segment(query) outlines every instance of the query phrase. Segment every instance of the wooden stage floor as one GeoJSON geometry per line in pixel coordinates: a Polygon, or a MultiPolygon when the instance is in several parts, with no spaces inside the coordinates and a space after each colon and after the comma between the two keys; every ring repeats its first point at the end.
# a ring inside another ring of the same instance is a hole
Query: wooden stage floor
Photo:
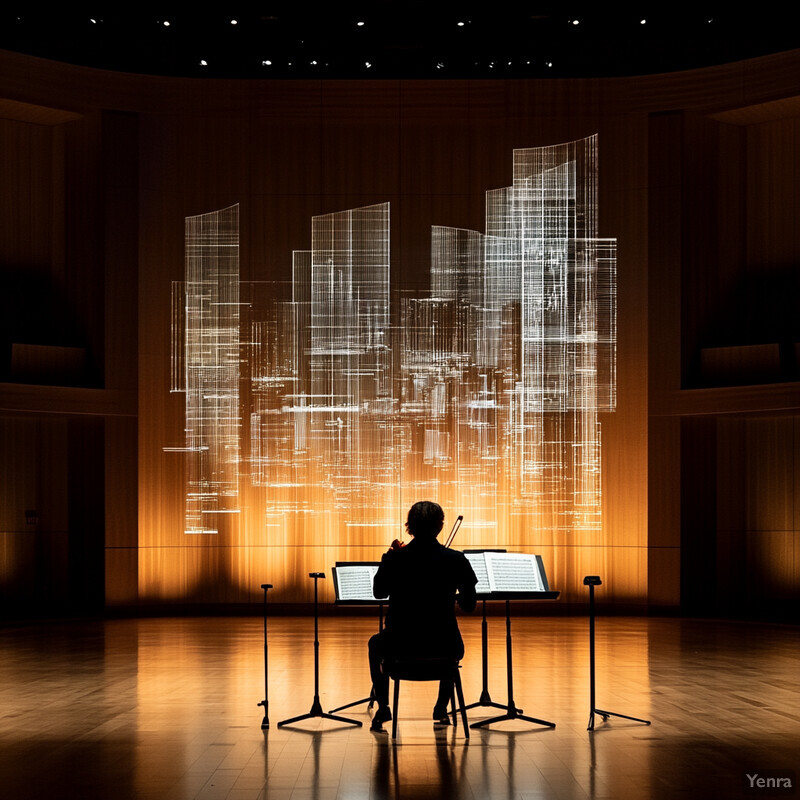
{"type": "MultiPolygon", "coordinates": [[[[796,796],[800,762],[800,627],[658,618],[599,618],[597,632],[597,704],[603,709],[652,720],[652,726],[612,718],[588,733],[588,624],[585,618],[513,618],[514,696],[524,713],[557,723],[555,730],[516,720],[473,731],[467,747],[461,730],[434,731],[430,718],[435,692],[434,684],[403,685],[398,742],[370,731],[366,704],[341,712],[365,723],[361,729],[318,719],[279,729],[276,722],[309,711],[314,698],[312,618],[270,618],[270,730],[262,732],[263,666],[262,622],[257,618],[178,618],[2,626],[0,666],[0,796],[13,800],[28,798],[262,800],[364,800],[376,798],[462,798],[516,800],[540,798],[718,798],[796,796]],[[791,778],[793,791],[760,787],[746,775],[791,778]]],[[[325,617],[320,622],[320,695],[324,710],[364,697],[369,689],[365,642],[378,626],[375,617],[325,617]]],[[[477,700],[481,690],[480,618],[460,618],[467,649],[462,672],[467,702],[477,700]]],[[[489,686],[493,701],[505,701],[505,620],[489,619],[489,686]]],[[[499,712],[483,707],[471,712],[471,722],[499,712]]]]}

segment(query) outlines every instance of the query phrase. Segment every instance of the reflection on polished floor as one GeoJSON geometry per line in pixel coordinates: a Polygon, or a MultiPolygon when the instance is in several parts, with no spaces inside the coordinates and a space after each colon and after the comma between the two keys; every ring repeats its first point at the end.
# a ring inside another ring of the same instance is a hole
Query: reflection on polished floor
{"type": "MultiPolygon", "coordinates": [[[[750,786],[747,774],[791,776],[796,796],[800,742],[800,627],[676,619],[600,618],[597,635],[597,703],[601,708],[652,720],[652,726],[612,718],[588,733],[588,626],[586,618],[514,618],[514,698],[525,713],[557,723],[553,730],[514,719],[474,731],[466,746],[462,730],[434,730],[430,719],[435,684],[403,685],[398,740],[370,732],[366,704],[341,712],[365,723],[361,728],[315,719],[278,729],[276,722],[309,711],[314,697],[312,618],[269,619],[270,730],[262,732],[263,666],[262,622],[257,618],[147,619],[8,626],[0,630],[0,787],[7,798],[75,798],[240,800],[410,798],[532,799],[537,798],[723,798],[777,796],[750,786]]],[[[369,688],[365,642],[377,627],[376,618],[328,616],[320,620],[320,695],[324,711],[365,696],[369,688]]],[[[462,671],[467,701],[477,700],[481,689],[480,618],[461,618],[467,652],[462,671]]],[[[505,621],[489,618],[489,686],[493,701],[505,701],[505,621]]],[[[470,721],[498,713],[491,708],[473,709],[470,721]]]]}

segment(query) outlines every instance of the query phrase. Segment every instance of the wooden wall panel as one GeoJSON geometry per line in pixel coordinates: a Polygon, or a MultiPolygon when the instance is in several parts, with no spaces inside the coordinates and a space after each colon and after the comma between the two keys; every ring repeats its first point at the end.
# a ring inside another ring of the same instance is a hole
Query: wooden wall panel
{"type": "Polygon", "coordinates": [[[750,268],[766,274],[772,268],[788,264],[796,264],[800,248],[795,223],[798,201],[798,179],[800,175],[800,161],[797,157],[798,118],[787,118],[749,126],[747,130],[747,217],[748,223],[747,260],[750,268]]]}
{"type": "Polygon", "coordinates": [[[676,564],[680,564],[680,519],[681,497],[680,425],[679,419],[654,415],[654,401],[665,393],[677,391],[680,386],[680,303],[683,236],[681,220],[683,185],[683,121],[678,113],[652,116],[649,127],[648,158],[649,195],[648,216],[648,332],[647,387],[649,416],[647,449],[648,461],[647,525],[649,550],[648,577],[651,603],[675,607],[680,601],[680,582],[676,580],[676,564]]]}
{"type": "Polygon", "coordinates": [[[779,417],[732,417],[718,422],[718,469],[717,540],[718,610],[724,613],[747,616],[766,616],[792,620],[800,583],[800,564],[798,560],[798,544],[800,533],[795,515],[797,489],[798,416],[783,415],[779,417]]]}
{"type": "MultiPolygon", "coordinates": [[[[0,149],[3,153],[3,221],[14,228],[0,227],[0,266],[4,283],[0,353],[34,349],[45,357],[10,375],[0,356],[0,379],[28,382],[0,384],[0,404],[10,438],[0,455],[8,491],[2,502],[3,515],[17,520],[3,537],[7,559],[26,562],[21,574],[7,561],[0,569],[4,589],[15,602],[15,615],[101,610],[104,600],[106,512],[113,542],[125,527],[137,548],[136,518],[123,500],[126,492],[136,491],[135,406],[129,393],[136,387],[136,215],[137,147],[135,137],[136,118],[129,116],[126,125],[112,115],[84,115],[13,103],[5,110],[26,115],[27,122],[0,121],[0,149]],[[112,453],[106,470],[104,454],[105,419],[125,419],[132,425],[133,437],[109,440],[112,453]],[[18,523],[26,508],[38,512],[38,524],[18,523]],[[106,480],[116,486],[107,507],[106,480]]],[[[135,587],[126,600],[136,600],[135,587]]]]}
{"type": "Polygon", "coordinates": [[[648,428],[648,481],[649,491],[647,497],[648,595],[650,603],[655,606],[674,607],[680,603],[680,575],[681,549],[680,545],[681,501],[680,419],[672,417],[651,417],[648,428]]]}
{"type": "MultiPolygon", "coordinates": [[[[309,247],[311,216],[371,202],[392,201],[393,270],[399,286],[415,286],[428,269],[430,224],[483,228],[483,191],[509,184],[511,150],[600,134],[600,234],[619,238],[619,409],[604,420],[604,530],[599,536],[550,537],[531,531],[505,533],[504,544],[546,553],[553,583],[571,600],[583,598],[582,575],[594,571],[604,578],[604,597],[625,602],[677,604],[681,469],[676,419],[647,417],[648,408],[661,414],[681,388],[681,271],[686,251],[700,263],[715,245],[687,250],[686,234],[702,236],[707,224],[688,225],[687,167],[699,163],[716,180],[716,242],[724,247],[714,267],[721,278],[740,254],[741,175],[724,169],[740,152],[742,130],[700,119],[704,115],[797,94],[798,54],[784,54],[743,64],[675,75],[605,81],[209,82],[117,75],[0,53],[0,93],[15,103],[34,102],[70,113],[48,134],[6,125],[1,147],[33,166],[29,180],[17,165],[18,185],[4,194],[3,207],[41,190],[34,206],[52,210],[31,220],[21,240],[10,226],[3,229],[0,247],[34,254],[46,239],[49,270],[60,269],[70,302],[109,388],[138,391],[138,460],[131,450],[131,423],[105,424],[105,453],[117,442],[127,463],[105,470],[105,498],[119,498],[127,520],[112,528],[106,505],[107,573],[114,578],[115,601],[126,602],[137,583],[142,601],[237,601],[258,596],[257,584],[274,576],[286,601],[310,598],[307,572],[346,557],[375,557],[384,546],[360,541],[342,550],[329,520],[262,520],[255,512],[214,542],[188,541],[183,532],[183,468],[180,456],[162,448],[182,441],[182,398],[169,390],[169,284],[183,275],[183,217],[242,203],[242,276],[261,280],[288,278],[291,250],[309,247]],[[126,304],[126,275],[137,270],[138,303],[126,304]],[[138,470],[138,510],[131,509],[128,480],[138,470]],[[256,544],[268,524],[276,547],[256,544]],[[138,527],[135,561],[130,550],[132,525],[138,527]],[[716,164],[691,159],[707,157],[717,141],[716,164]],[[30,233],[37,224],[47,229],[42,240],[30,233]],[[719,221],[736,219],[735,236],[719,221]],[[687,123],[686,108],[698,115],[687,123]]],[[[769,217],[793,209],[793,166],[773,189],[796,137],[791,124],[779,123],[763,130],[748,130],[747,252],[795,256],[792,225],[769,217]]],[[[699,278],[700,300],[692,306],[697,337],[711,315],[715,279],[711,270],[699,278]]],[[[132,412],[123,394],[93,398],[93,413],[118,415],[132,412]]],[[[750,507],[759,510],[777,489],[748,480],[750,507]]],[[[724,525],[734,538],[740,530],[731,516],[724,525]]],[[[77,413],[71,399],[62,413],[77,413]]]]}
{"type": "Polygon", "coordinates": [[[135,391],[137,383],[137,302],[138,240],[139,236],[138,213],[138,119],[136,115],[105,112],[102,118],[103,200],[103,215],[106,234],[103,238],[103,305],[107,310],[104,321],[103,340],[104,361],[103,365],[104,385],[107,389],[121,389],[135,391]]]}
{"type": "MultiPolygon", "coordinates": [[[[792,530],[796,531],[800,531],[800,503],[797,498],[800,498],[800,417],[795,417],[793,433],[792,437],[794,445],[793,456],[793,463],[794,467],[793,474],[794,478],[792,492],[794,500],[793,505],[792,526],[792,530]]],[[[797,565],[800,570],[800,538],[797,542],[797,565]]]]}
{"type": "MultiPolygon", "coordinates": [[[[263,520],[260,491],[244,490],[245,513],[228,521],[216,537],[187,537],[183,532],[182,463],[180,454],[163,452],[164,445],[181,444],[182,396],[168,396],[167,376],[169,311],[168,282],[182,278],[183,215],[206,212],[231,202],[240,202],[242,276],[263,280],[290,278],[291,250],[309,248],[312,215],[388,200],[392,205],[392,281],[397,288],[426,287],[430,260],[430,227],[437,224],[484,229],[484,191],[511,184],[512,147],[540,145],[592,133],[598,121],[581,117],[552,120],[541,109],[534,123],[520,115],[510,99],[518,94],[510,87],[461,83],[386,83],[376,93],[372,84],[320,87],[317,112],[307,94],[300,121],[287,114],[274,124],[266,109],[256,109],[250,118],[227,116],[223,124],[198,125],[193,113],[141,116],[140,286],[139,585],[142,602],[184,599],[202,602],[257,600],[263,580],[283,585],[275,602],[308,601],[310,590],[296,576],[327,567],[314,555],[322,551],[327,561],[378,557],[388,544],[363,533],[343,545],[338,521],[320,509],[315,513],[263,520]],[[235,170],[254,163],[235,197],[227,163],[235,170]],[[242,148],[226,162],[205,157],[235,142],[242,148]],[[236,124],[248,130],[234,135],[236,124]]],[[[647,130],[645,117],[609,126],[609,149],[600,183],[608,174],[615,206],[603,216],[604,235],[614,236],[622,225],[629,240],[620,264],[625,277],[621,348],[622,403],[619,418],[607,414],[605,505],[610,522],[601,533],[552,537],[534,530],[501,529],[496,541],[486,542],[477,532],[464,529],[459,546],[506,546],[549,554],[551,580],[571,603],[585,600],[582,579],[587,568],[605,573],[608,600],[644,603],[647,595],[646,499],[644,370],[646,273],[641,266],[645,249],[636,231],[645,225],[646,160],[643,155],[626,165],[623,155],[639,136],[640,148],[647,130]],[[625,136],[625,144],[614,147],[613,134],[625,136]]]]}
{"type": "Polygon", "coordinates": [[[747,422],[745,439],[746,457],[747,490],[745,496],[745,529],[752,532],[767,531],[788,531],[792,529],[794,513],[794,459],[793,420],[790,416],[770,419],[752,419],[747,422]]]}
{"type": "Polygon", "coordinates": [[[680,498],[681,562],[681,605],[694,613],[713,613],[716,598],[717,574],[717,551],[716,494],[718,486],[717,475],[717,426],[715,417],[692,416],[681,419],[681,494],[680,498]]]}
{"type": "Polygon", "coordinates": [[[761,531],[749,532],[746,542],[746,559],[748,566],[748,584],[747,589],[750,608],[757,611],[763,609],[780,613],[789,620],[796,620],[796,616],[788,605],[797,603],[800,593],[797,588],[800,575],[796,565],[796,543],[798,531],[761,531]]]}
{"type": "Polygon", "coordinates": [[[102,387],[104,383],[104,333],[106,321],[106,310],[104,300],[104,242],[106,237],[104,208],[102,115],[97,113],[64,125],[65,149],[65,267],[63,284],[59,287],[63,300],[64,324],[72,341],[66,343],[87,347],[87,372],[83,385],[102,387]]]}
{"type": "Polygon", "coordinates": [[[137,426],[135,417],[110,417],[105,420],[104,440],[105,454],[105,594],[107,605],[134,605],[138,599],[138,514],[137,510],[138,480],[137,462],[128,455],[137,451],[137,426]]]}
{"type": "MultiPolygon", "coordinates": [[[[618,246],[617,255],[617,407],[614,413],[600,415],[603,440],[604,522],[603,543],[611,547],[644,548],[637,556],[647,559],[649,498],[642,488],[648,482],[648,317],[644,310],[648,308],[648,273],[642,266],[648,263],[648,182],[647,153],[648,119],[640,114],[601,119],[599,149],[599,235],[617,237],[618,246]]],[[[637,575],[623,591],[629,592],[634,584],[642,597],[646,595],[647,575],[637,575]]]]}
{"type": "Polygon", "coordinates": [[[68,576],[69,583],[67,608],[75,612],[85,614],[101,614],[105,601],[105,522],[106,514],[104,420],[100,417],[76,414],[67,421],[68,442],[67,453],[68,458],[67,475],[69,511],[68,576]]]}
{"type": "Polygon", "coordinates": [[[26,265],[45,267],[51,262],[51,236],[53,199],[53,188],[51,177],[54,167],[54,130],[50,127],[0,118],[0,162],[3,178],[0,190],[0,201],[3,213],[0,225],[0,262],[5,268],[26,265]]]}
{"type": "Polygon", "coordinates": [[[683,249],[681,272],[681,386],[688,389],[705,384],[701,369],[701,348],[742,344],[742,334],[742,276],[745,270],[745,133],[743,129],[718,123],[700,115],[686,114],[683,121],[684,152],[682,205],[683,249]]]}
{"type": "Polygon", "coordinates": [[[67,446],[67,424],[62,420],[41,415],[34,417],[3,414],[0,418],[0,595],[3,599],[3,617],[53,614],[55,609],[63,608],[69,597],[68,563],[69,517],[67,446]]]}

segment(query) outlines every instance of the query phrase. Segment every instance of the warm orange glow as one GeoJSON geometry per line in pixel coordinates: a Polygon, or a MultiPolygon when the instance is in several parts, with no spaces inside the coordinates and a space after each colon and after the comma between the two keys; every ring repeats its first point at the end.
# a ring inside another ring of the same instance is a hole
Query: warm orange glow
{"type": "MultiPolygon", "coordinates": [[[[141,487],[139,586],[143,599],[253,601],[267,575],[277,601],[309,601],[311,589],[303,579],[310,570],[328,569],[337,560],[374,560],[401,531],[406,508],[421,497],[438,500],[451,520],[460,513],[465,519],[455,547],[504,548],[543,555],[551,586],[581,598],[584,570],[616,575],[614,590],[619,597],[642,598],[646,592],[645,549],[608,551],[602,521],[602,463],[598,413],[615,409],[615,241],[596,239],[596,139],[514,152],[514,186],[487,193],[486,233],[439,227],[432,228],[431,290],[397,295],[391,287],[388,203],[313,218],[310,250],[293,253],[291,284],[233,282],[238,272],[238,228],[231,227],[235,208],[187,219],[187,277],[173,295],[173,391],[185,395],[186,439],[173,439],[162,453],[162,465],[176,501],[181,479],[175,470],[185,463],[185,515],[169,500],[169,527],[145,500],[151,488],[163,504],[163,487],[141,487]]],[[[332,586],[322,584],[323,599],[332,599],[332,586]]]]}

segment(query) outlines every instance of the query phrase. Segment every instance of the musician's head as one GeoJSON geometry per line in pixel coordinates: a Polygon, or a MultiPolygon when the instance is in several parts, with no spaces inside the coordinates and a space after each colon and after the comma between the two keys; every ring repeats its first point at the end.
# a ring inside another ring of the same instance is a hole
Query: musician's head
{"type": "Polygon", "coordinates": [[[421,501],[414,504],[408,512],[406,527],[408,533],[415,537],[428,537],[435,538],[442,529],[444,522],[444,512],[439,504],[429,501],[421,501]]]}

